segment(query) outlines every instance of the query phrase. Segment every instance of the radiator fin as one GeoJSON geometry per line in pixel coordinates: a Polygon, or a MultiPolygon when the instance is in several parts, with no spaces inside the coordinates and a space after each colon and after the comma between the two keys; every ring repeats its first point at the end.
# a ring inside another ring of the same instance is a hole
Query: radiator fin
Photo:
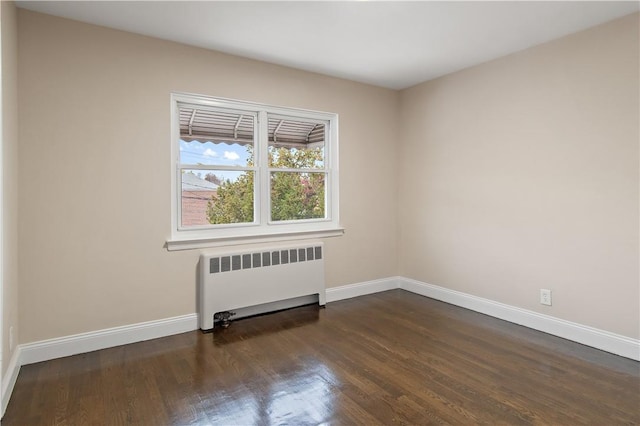
{"type": "Polygon", "coordinates": [[[220,257],[210,258],[210,273],[215,273],[220,272],[220,257]]]}
{"type": "Polygon", "coordinates": [[[242,269],[248,269],[252,267],[251,262],[251,254],[243,254],[242,257],[242,269]]]}
{"type": "Polygon", "coordinates": [[[221,272],[227,272],[231,270],[231,261],[230,256],[223,256],[225,257],[221,257],[221,272]]]}
{"type": "Polygon", "coordinates": [[[262,267],[283,265],[293,263],[318,260],[322,260],[322,247],[318,246],[293,249],[288,249],[273,251],[267,251],[255,253],[246,253],[230,256],[213,257],[209,259],[209,273],[211,274],[241,270],[262,267]]]}
{"type": "Polygon", "coordinates": [[[253,263],[252,261],[253,268],[256,268],[261,267],[261,254],[259,253],[255,253],[251,256],[253,256],[253,263]]]}
{"type": "Polygon", "coordinates": [[[235,255],[233,256],[232,257],[232,270],[235,271],[241,269],[241,256],[239,255],[235,255]]]}

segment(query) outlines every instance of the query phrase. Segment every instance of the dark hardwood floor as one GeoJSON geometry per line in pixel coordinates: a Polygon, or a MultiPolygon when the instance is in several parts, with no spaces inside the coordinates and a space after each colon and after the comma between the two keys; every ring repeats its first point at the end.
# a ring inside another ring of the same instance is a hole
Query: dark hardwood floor
{"type": "Polygon", "coordinates": [[[2,424],[6,426],[52,424],[226,425],[313,424],[502,424],[599,425],[640,424],[640,363],[400,290],[396,290],[333,303],[325,309],[310,306],[234,322],[229,329],[221,329],[211,334],[192,332],[26,366],[22,368],[2,424]]]}

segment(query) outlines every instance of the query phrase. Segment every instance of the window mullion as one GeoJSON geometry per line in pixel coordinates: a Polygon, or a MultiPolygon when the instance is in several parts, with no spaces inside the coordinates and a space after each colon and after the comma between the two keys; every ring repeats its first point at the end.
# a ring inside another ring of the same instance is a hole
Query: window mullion
{"type": "Polygon", "coordinates": [[[229,166],[219,165],[213,165],[191,164],[178,164],[178,169],[182,171],[183,170],[193,170],[214,171],[218,170],[231,171],[236,171],[240,172],[245,171],[252,171],[256,170],[256,167],[229,166]]]}
{"type": "Polygon", "coordinates": [[[268,165],[268,120],[266,111],[260,111],[258,114],[258,131],[257,133],[258,139],[256,148],[258,153],[257,160],[258,171],[256,171],[258,184],[256,187],[256,204],[255,211],[258,212],[258,221],[261,225],[267,223],[270,219],[270,175],[268,165]]]}

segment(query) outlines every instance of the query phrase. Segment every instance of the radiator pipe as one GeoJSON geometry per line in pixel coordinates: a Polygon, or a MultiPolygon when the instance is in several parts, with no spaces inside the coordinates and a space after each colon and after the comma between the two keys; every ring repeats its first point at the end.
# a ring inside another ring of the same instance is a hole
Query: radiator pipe
{"type": "Polygon", "coordinates": [[[235,312],[225,311],[221,312],[219,312],[215,314],[214,315],[214,322],[216,321],[220,321],[223,328],[228,328],[230,324],[230,318],[236,314],[235,312]]]}

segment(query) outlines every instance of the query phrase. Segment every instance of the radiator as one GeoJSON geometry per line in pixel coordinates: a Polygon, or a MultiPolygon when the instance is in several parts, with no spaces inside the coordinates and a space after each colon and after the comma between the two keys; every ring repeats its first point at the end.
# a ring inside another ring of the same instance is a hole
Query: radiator
{"type": "Polygon", "coordinates": [[[324,273],[324,253],[323,243],[316,242],[264,247],[246,247],[235,250],[218,250],[203,252],[199,257],[199,320],[201,329],[207,331],[214,328],[214,314],[228,311],[235,313],[234,319],[316,302],[321,306],[326,304],[324,273]]]}

